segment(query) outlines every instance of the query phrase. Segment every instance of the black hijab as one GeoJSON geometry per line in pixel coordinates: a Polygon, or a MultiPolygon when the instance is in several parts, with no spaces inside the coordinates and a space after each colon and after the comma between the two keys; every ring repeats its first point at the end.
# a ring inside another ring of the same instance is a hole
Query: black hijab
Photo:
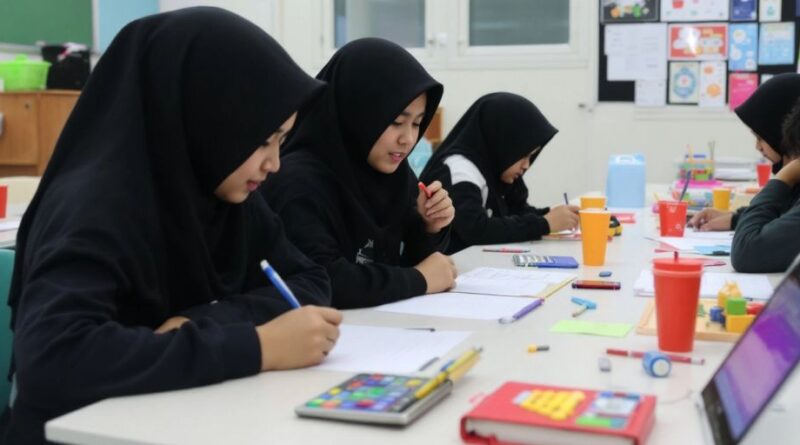
{"type": "Polygon", "coordinates": [[[255,25],[234,14],[217,8],[197,7],[151,16],[132,22],[119,33],[100,60],[66,124],[37,191],[22,221],[17,237],[17,255],[9,304],[16,310],[26,279],[75,259],[98,263],[118,279],[120,301],[127,301],[128,312],[119,311],[120,322],[158,325],[177,311],[242,291],[248,254],[259,248],[248,246],[245,228],[254,208],[252,195],[242,206],[224,202],[212,195],[215,188],[247,159],[295,111],[314,96],[322,84],[306,75],[274,40],[255,25]]]}
{"type": "MultiPolygon", "coordinates": [[[[783,157],[784,151],[782,145],[782,123],[800,96],[800,74],[792,73],[784,73],[773,77],[757,88],[755,92],[743,103],[735,109],[735,113],[752,131],[763,139],[778,153],[783,157]]],[[[773,173],[777,173],[783,166],[782,160],[777,163],[773,163],[773,173]]]]}
{"type": "Polygon", "coordinates": [[[422,180],[427,182],[437,179],[447,157],[458,154],[470,160],[480,171],[486,180],[489,188],[489,199],[488,204],[497,216],[505,216],[506,212],[502,197],[510,193],[522,193],[527,191],[522,176],[511,184],[505,184],[500,179],[501,174],[509,167],[530,153],[537,147],[542,147],[530,156],[531,165],[542,151],[544,147],[558,132],[532,102],[521,96],[510,93],[491,93],[480,98],[469,108],[433,155],[421,176],[422,180]]]}
{"type": "Polygon", "coordinates": [[[420,94],[426,93],[425,114],[420,123],[418,139],[422,137],[431,120],[443,93],[443,86],[433,79],[410,53],[394,43],[376,38],[365,38],[350,42],[337,51],[316,78],[328,82],[328,87],[322,97],[306,112],[301,113],[296,127],[283,150],[283,169],[265,189],[282,201],[290,200],[293,192],[302,192],[296,187],[286,187],[286,182],[280,179],[299,174],[326,177],[338,183],[346,210],[337,209],[379,230],[395,224],[416,196],[415,176],[404,159],[393,174],[384,174],[372,168],[367,162],[368,155],[376,141],[399,114],[420,94]]]}

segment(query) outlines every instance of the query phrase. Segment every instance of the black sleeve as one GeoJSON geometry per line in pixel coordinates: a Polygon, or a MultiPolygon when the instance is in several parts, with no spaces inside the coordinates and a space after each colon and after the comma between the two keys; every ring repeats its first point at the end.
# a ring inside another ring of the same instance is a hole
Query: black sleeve
{"type": "Polygon", "coordinates": [[[412,267],[394,266],[375,262],[367,264],[356,264],[347,259],[324,212],[311,198],[298,198],[282,208],[281,215],[285,223],[289,237],[301,251],[318,264],[324,265],[331,280],[334,307],[345,309],[349,308],[370,307],[423,294],[427,291],[427,284],[421,272],[412,267]]]}
{"type": "Polygon", "coordinates": [[[529,191],[520,178],[514,184],[505,197],[506,203],[510,212],[515,215],[520,215],[535,214],[541,216],[543,216],[550,212],[550,207],[539,208],[533,207],[528,202],[529,191]]]}
{"type": "Polygon", "coordinates": [[[731,223],[731,230],[736,230],[737,225],[740,218],[742,214],[747,208],[748,207],[740,207],[740,208],[736,210],[732,216],[731,223]]]}
{"type": "Polygon", "coordinates": [[[473,245],[480,245],[533,240],[537,240],[549,232],[549,225],[543,216],[533,212],[522,215],[514,215],[502,217],[489,217],[483,207],[480,189],[474,184],[467,182],[459,182],[450,188],[456,212],[455,220],[453,224],[455,232],[467,243],[473,245]]]}
{"type": "Polygon", "coordinates": [[[50,253],[27,265],[26,280],[18,308],[14,344],[16,371],[20,403],[54,415],[109,397],[193,387],[258,373],[261,359],[259,342],[253,323],[233,323],[223,325],[207,318],[185,324],[179,329],[158,335],[149,327],[124,326],[117,321],[120,317],[118,299],[137,297],[121,295],[119,272],[100,259],[85,255],[50,253]]]}
{"type": "Polygon", "coordinates": [[[774,178],[761,191],[741,215],[734,235],[731,260],[734,268],[739,272],[752,273],[772,273],[785,271],[800,251],[800,238],[797,234],[800,227],[800,206],[796,205],[792,206],[795,199],[793,191],[787,184],[774,178]]]}
{"type": "Polygon", "coordinates": [[[403,253],[401,259],[401,265],[410,267],[414,266],[435,252],[444,252],[449,242],[452,223],[435,234],[426,233],[424,221],[417,211],[415,206],[410,208],[404,223],[404,234],[403,238],[404,246],[403,253]]]}
{"type": "Polygon", "coordinates": [[[225,296],[213,304],[197,306],[184,311],[181,315],[194,320],[203,317],[209,317],[221,323],[249,322],[261,324],[292,308],[264,274],[259,265],[261,259],[267,259],[283,279],[302,305],[330,306],[331,302],[331,294],[330,283],[325,269],[308,258],[290,242],[279,217],[267,207],[260,195],[253,194],[253,207],[265,207],[266,209],[257,208],[251,216],[259,219],[252,222],[249,231],[252,250],[255,256],[251,257],[248,266],[248,281],[250,290],[245,293],[225,296]],[[265,221],[260,215],[268,215],[265,221]]]}

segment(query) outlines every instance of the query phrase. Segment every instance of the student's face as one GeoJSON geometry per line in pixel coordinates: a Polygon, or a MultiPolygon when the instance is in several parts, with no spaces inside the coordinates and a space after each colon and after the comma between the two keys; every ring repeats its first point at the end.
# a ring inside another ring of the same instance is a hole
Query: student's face
{"type": "Polygon", "coordinates": [[[280,165],[280,146],[294,124],[296,117],[294,112],[267,140],[264,144],[257,148],[253,154],[218,186],[214,192],[215,196],[224,201],[235,204],[243,202],[251,192],[255,191],[266,178],[269,173],[278,172],[280,165]]]}
{"type": "Polygon", "coordinates": [[[779,162],[782,158],[781,154],[776,151],[763,139],[759,136],[753,132],[756,138],[756,150],[760,152],[763,156],[773,163],[779,162]]]}
{"type": "Polygon", "coordinates": [[[425,114],[426,98],[424,93],[412,101],[405,109],[386,129],[374,145],[368,155],[367,161],[370,166],[381,173],[389,174],[394,173],[401,163],[408,155],[418,140],[420,124],[425,114]]]}
{"type": "Polygon", "coordinates": [[[541,147],[537,147],[524,157],[509,167],[501,174],[500,179],[502,183],[511,184],[525,173],[530,166],[530,158],[541,149],[541,147]]]}

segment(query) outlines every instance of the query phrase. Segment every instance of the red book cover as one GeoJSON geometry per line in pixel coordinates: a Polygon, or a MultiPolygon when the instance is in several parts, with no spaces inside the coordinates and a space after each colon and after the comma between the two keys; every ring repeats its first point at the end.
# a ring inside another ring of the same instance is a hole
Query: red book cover
{"type": "Polygon", "coordinates": [[[500,444],[570,443],[614,443],[643,445],[654,424],[655,396],[608,391],[599,391],[515,382],[506,382],[461,418],[460,429],[462,440],[471,443],[500,444]]]}

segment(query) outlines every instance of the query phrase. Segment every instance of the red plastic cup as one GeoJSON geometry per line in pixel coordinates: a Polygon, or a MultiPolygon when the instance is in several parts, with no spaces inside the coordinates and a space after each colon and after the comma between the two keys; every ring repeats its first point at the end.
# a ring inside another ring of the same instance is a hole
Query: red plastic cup
{"type": "Polygon", "coordinates": [[[756,164],[758,183],[760,187],[764,187],[767,183],[770,177],[771,173],[772,165],[768,163],[759,163],[756,164]]]}
{"type": "Polygon", "coordinates": [[[681,259],[665,258],[653,260],[658,346],[660,350],[674,352],[692,352],[697,319],[697,312],[704,261],[695,259],[681,259]]]}
{"type": "Polygon", "coordinates": [[[686,215],[688,204],[684,201],[659,201],[658,205],[660,224],[660,236],[683,237],[686,221],[686,215]]]}
{"type": "Polygon", "coordinates": [[[8,185],[0,185],[0,218],[6,218],[7,212],[8,190],[8,185]]]}

